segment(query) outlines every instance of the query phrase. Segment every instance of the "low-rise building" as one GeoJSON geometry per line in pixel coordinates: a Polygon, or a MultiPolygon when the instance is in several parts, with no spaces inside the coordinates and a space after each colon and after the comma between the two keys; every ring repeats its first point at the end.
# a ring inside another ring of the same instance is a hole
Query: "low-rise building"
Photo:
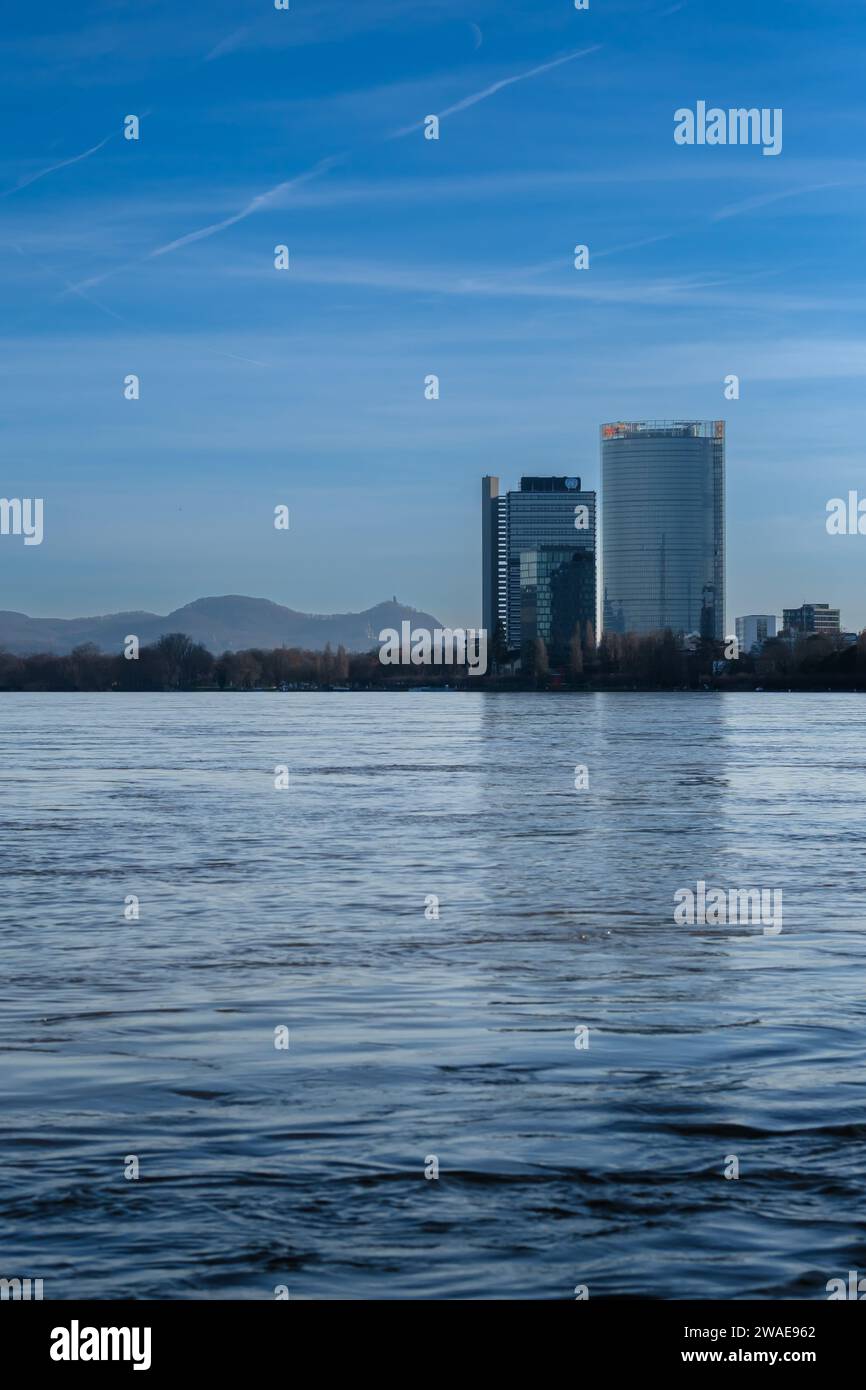
{"type": "Polygon", "coordinates": [[[826,603],[806,603],[797,608],[783,609],[783,627],[789,634],[805,636],[814,634],[833,635],[840,633],[840,609],[831,608],[826,603]]]}

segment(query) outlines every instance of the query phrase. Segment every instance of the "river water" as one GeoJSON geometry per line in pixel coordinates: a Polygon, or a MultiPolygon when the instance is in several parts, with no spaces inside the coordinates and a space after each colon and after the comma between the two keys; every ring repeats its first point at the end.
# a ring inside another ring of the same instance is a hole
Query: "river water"
{"type": "Polygon", "coordinates": [[[676,1298],[825,1298],[828,1279],[866,1268],[863,1180],[866,1167],[866,917],[866,762],[857,694],[498,694],[420,693],[6,694],[0,697],[2,898],[0,1276],[44,1278],[45,1298],[314,1298],[573,1298],[575,1293],[676,1298]],[[674,924],[674,893],[697,885],[783,890],[784,929],[674,924]]]}

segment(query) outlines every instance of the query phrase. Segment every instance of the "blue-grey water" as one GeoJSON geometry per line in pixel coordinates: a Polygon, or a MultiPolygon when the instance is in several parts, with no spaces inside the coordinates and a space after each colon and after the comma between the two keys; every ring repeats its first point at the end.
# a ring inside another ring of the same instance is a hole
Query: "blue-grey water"
{"type": "Polygon", "coordinates": [[[826,1298],[826,1280],[865,1267],[866,764],[860,695],[586,693],[512,696],[436,692],[403,694],[0,695],[3,766],[0,1027],[0,1276],[44,1278],[45,1298],[272,1298],[280,1285],[294,1298],[571,1298],[580,1284],[593,1296],[826,1298]],[[783,890],[784,930],[673,924],[674,892],[696,884],[783,890]],[[575,790],[577,764],[587,766],[589,787],[575,790]],[[275,788],[276,766],[288,767],[288,788],[275,788]],[[129,897],[139,899],[138,921],[123,915],[129,897]]]}

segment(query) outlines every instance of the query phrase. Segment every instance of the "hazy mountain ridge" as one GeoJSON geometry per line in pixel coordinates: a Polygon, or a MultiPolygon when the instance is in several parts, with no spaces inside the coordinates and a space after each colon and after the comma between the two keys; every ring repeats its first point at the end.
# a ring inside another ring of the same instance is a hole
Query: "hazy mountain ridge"
{"type": "Polygon", "coordinates": [[[361,612],[318,615],[300,612],[265,599],[236,595],[200,598],[163,616],[145,611],[125,612],[82,618],[35,618],[13,611],[0,611],[0,649],[20,655],[47,652],[64,654],[85,643],[93,643],[105,652],[120,651],[125,637],[134,633],[144,646],[168,632],[183,632],[216,654],[254,647],[269,648],[288,646],[320,651],[329,641],[333,649],[342,644],[349,651],[366,651],[378,645],[378,633],[385,627],[399,627],[401,620],[411,620],[414,625],[431,628],[443,626],[435,617],[394,600],[383,602],[361,612]]]}

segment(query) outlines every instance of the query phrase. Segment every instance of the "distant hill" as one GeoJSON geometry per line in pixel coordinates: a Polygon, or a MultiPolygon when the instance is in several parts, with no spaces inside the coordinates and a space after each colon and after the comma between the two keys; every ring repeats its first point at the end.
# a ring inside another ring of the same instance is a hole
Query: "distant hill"
{"type": "Polygon", "coordinates": [[[143,646],[170,632],[183,632],[215,653],[252,647],[269,648],[288,646],[321,651],[329,641],[334,649],[341,644],[350,651],[366,651],[378,646],[378,633],[386,627],[398,628],[403,619],[426,629],[443,626],[435,617],[395,601],[383,602],[359,613],[316,615],[299,612],[264,599],[232,595],[199,599],[164,616],[140,611],[74,619],[34,618],[13,611],[0,611],[0,649],[22,655],[45,651],[63,655],[83,643],[92,643],[105,651],[119,651],[127,634],[136,634],[143,646]]]}

